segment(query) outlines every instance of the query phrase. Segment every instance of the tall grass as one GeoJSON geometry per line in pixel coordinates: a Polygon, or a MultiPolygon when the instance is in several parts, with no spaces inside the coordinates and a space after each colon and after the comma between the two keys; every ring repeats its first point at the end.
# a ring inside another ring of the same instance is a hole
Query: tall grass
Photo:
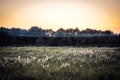
{"type": "Polygon", "coordinates": [[[83,48],[63,47],[6,47],[4,48],[0,48],[0,79],[3,80],[120,80],[120,76],[119,78],[120,72],[120,48],[112,48],[100,47],[102,48],[95,47],[83,48]]]}

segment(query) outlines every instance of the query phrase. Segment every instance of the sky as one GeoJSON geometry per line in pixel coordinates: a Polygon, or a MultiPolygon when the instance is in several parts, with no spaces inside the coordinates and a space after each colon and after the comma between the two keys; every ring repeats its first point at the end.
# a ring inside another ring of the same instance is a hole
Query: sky
{"type": "Polygon", "coordinates": [[[56,30],[62,27],[63,28],[65,29],[70,28],[74,28],[78,27],[81,30],[88,28],[95,29],[100,30],[98,29],[105,30],[111,30],[115,32],[115,33],[119,33],[120,31],[120,0],[0,0],[0,26],[3,26],[9,28],[14,27],[18,28],[27,29],[31,27],[32,26],[38,26],[44,29],[50,29],[56,30]]]}

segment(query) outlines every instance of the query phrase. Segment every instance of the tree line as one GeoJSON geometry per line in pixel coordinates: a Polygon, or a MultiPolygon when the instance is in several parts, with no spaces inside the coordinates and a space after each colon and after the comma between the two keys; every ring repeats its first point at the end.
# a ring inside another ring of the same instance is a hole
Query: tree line
{"type": "MultiPolygon", "coordinates": [[[[111,36],[112,35],[106,36],[100,36],[84,37],[85,36],[79,37],[41,37],[25,36],[13,36],[9,35],[9,33],[0,30],[0,46],[75,46],[79,47],[79,46],[83,47],[92,46],[107,47],[105,46],[112,47],[116,47],[120,46],[120,34],[115,34],[111,31],[107,30],[108,31],[100,31],[108,34],[114,34],[111,36]]],[[[94,33],[98,31],[96,30],[88,29],[81,31],[79,31],[77,28],[76,31],[81,32],[85,32],[88,33],[88,32],[93,34],[94,31],[94,33]]],[[[63,31],[63,29],[59,29],[58,31],[62,31],[61,30],[63,31]]]]}

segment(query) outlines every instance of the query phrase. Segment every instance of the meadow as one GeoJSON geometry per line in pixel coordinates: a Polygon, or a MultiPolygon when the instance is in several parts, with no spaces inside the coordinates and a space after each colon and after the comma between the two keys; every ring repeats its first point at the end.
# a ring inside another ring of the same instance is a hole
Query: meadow
{"type": "Polygon", "coordinates": [[[107,47],[36,47],[31,46],[27,47],[0,47],[0,80],[120,80],[120,48],[118,47],[111,47],[113,48],[107,47]]]}

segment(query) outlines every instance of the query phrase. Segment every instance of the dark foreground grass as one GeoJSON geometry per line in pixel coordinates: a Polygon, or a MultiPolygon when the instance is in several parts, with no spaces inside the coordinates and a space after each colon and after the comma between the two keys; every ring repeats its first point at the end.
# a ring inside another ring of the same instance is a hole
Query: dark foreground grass
{"type": "Polygon", "coordinates": [[[28,47],[25,47],[21,48],[13,49],[9,48],[9,50],[5,48],[4,49],[9,51],[4,51],[3,48],[0,52],[0,80],[120,80],[120,49],[118,48],[95,48],[81,48],[83,49],[75,48],[66,48],[68,49],[64,52],[63,50],[62,52],[60,51],[65,49],[63,48],[44,48],[40,49],[42,48],[35,49],[37,48],[31,49],[25,49],[28,47]],[[86,50],[86,54],[81,53],[83,52],[77,52],[79,53],[78,55],[75,51],[80,51],[78,50],[85,52],[86,50]],[[54,55],[54,57],[50,58],[49,59],[50,55],[54,55]],[[69,50],[75,52],[70,54],[69,50]],[[30,57],[30,54],[35,54],[34,56],[30,57]],[[35,50],[39,50],[39,52],[37,51],[38,54],[36,54],[35,50]],[[25,53],[21,55],[20,54],[25,51],[27,53],[25,53]],[[48,59],[46,59],[45,55],[48,56],[48,59]],[[37,55],[37,57],[35,58],[33,57],[37,55]],[[56,53],[52,54],[54,50],[54,52],[56,53]],[[21,51],[21,49],[24,50],[24,51],[21,51]],[[45,53],[42,53],[43,51],[45,53]],[[60,53],[62,55],[59,55],[60,53]],[[28,61],[32,60],[31,61],[31,62],[28,61]],[[42,55],[45,54],[44,56],[42,55]],[[74,51],[72,50],[76,50],[74,51]],[[56,55],[57,53],[58,55],[56,55]],[[42,52],[41,51],[42,49],[42,52]],[[66,52],[67,51],[69,52],[66,52]],[[94,52],[91,52],[92,51],[94,52]],[[31,52],[33,53],[30,53],[31,52]],[[51,54],[48,54],[49,53],[51,54]],[[41,55],[38,55],[39,54],[41,55]],[[45,61],[46,60],[48,61],[45,61]]]}

